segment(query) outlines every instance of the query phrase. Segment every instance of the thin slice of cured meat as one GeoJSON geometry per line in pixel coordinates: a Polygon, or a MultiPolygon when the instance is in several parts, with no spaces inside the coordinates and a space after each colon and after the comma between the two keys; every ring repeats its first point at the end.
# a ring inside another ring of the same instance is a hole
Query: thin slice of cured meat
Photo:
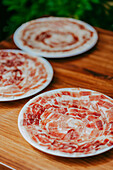
{"type": "Polygon", "coordinates": [[[21,51],[17,50],[0,50],[0,101],[11,100],[21,98],[32,95],[37,92],[46,87],[51,80],[52,76],[52,69],[50,65],[47,61],[40,58],[39,57],[31,56],[21,51]]]}
{"type": "Polygon", "coordinates": [[[30,21],[24,24],[17,29],[14,35],[14,40],[17,46],[22,49],[25,50],[25,49],[29,51],[31,53],[37,54],[38,53],[43,56],[48,57],[57,57],[55,58],[70,56],[79,54],[93,47],[97,41],[98,37],[95,29],[91,26],[81,21],[69,18],[55,17],[45,17],[47,18],[42,18],[30,21]]]}
{"type": "Polygon", "coordinates": [[[20,128],[24,128],[25,130],[38,145],[45,147],[49,150],[55,151],[59,151],[60,153],[71,154],[93,154],[97,152],[107,148],[113,145],[113,100],[110,98],[100,93],[94,91],[78,88],[74,89],[59,89],[44,93],[36,97],[29,102],[20,115],[20,128]],[[107,106],[109,102],[109,107],[107,106]]]}

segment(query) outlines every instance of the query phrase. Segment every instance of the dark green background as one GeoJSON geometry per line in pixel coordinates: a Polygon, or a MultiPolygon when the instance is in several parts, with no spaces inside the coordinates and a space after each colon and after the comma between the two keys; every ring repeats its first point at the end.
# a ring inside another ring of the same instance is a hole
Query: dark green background
{"type": "Polygon", "coordinates": [[[93,26],[95,26],[109,30],[113,30],[113,1],[111,0],[61,0],[1,0],[0,3],[0,40],[1,40],[12,34],[21,24],[27,21],[47,15],[48,16],[69,17],[70,17],[82,20],[86,22],[87,22],[93,26]]]}

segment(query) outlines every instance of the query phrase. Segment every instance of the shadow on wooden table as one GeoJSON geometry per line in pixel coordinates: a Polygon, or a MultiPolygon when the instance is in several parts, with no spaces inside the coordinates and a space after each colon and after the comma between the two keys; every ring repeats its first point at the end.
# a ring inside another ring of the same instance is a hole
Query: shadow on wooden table
{"type": "Polygon", "coordinates": [[[113,160],[113,149],[110,150],[101,154],[95,156],[83,158],[67,158],[56,156],[51,155],[44,153],[40,151],[35,148],[34,148],[38,153],[39,151],[42,157],[44,156],[44,157],[46,156],[50,158],[48,159],[52,161],[53,159],[54,161],[62,163],[66,165],[67,163],[67,165],[71,165],[73,167],[74,165],[74,168],[76,163],[76,166],[80,166],[85,168],[86,167],[88,166],[90,169],[90,166],[94,166],[92,167],[99,165],[97,166],[104,164],[105,164],[110,161],[113,160]]]}

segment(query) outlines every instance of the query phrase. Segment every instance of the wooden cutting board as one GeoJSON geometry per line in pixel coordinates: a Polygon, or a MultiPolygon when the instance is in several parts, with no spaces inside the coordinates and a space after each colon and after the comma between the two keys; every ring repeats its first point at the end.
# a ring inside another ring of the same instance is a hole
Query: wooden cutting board
{"type": "MultiPolygon", "coordinates": [[[[87,169],[102,170],[109,170],[113,169],[113,149],[109,151],[99,155],[93,157],[83,158],[65,158],[53,156],[42,152],[34,148],[28,143],[24,139],[19,132],[17,124],[19,112],[27,101],[34,96],[28,98],[17,101],[7,102],[0,102],[0,162],[1,162],[15,169],[21,170],[30,169],[35,170],[33,169],[42,170],[58,170],[62,169],[69,170],[83,170],[87,169]]],[[[73,57],[60,59],[48,59],[52,66],[54,70],[54,77],[50,85],[45,89],[41,92],[39,94],[46,91],[54,89],[72,87],[78,87],[85,88],[98,91],[103,93],[113,98],[113,32],[97,28],[96,29],[99,35],[99,39],[97,44],[94,48],[87,52],[81,55],[73,57]]],[[[0,43],[0,49],[18,48],[13,44],[12,36],[5,40],[0,43]]],[[[0,169],[3,169],[3,166],[0,166],[0,169]]]]}

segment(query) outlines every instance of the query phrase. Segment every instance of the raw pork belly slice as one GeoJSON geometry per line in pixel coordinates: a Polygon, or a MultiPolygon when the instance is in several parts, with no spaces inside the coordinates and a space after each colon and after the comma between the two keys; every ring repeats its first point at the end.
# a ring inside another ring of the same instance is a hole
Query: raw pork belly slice
{"type": "Polygon", "coordinates": [[[66,154],[75,154],[73,153],[82,154],[94,154],[98,151],[113,146],[113,100],[103,94],[94,91],[78,88],[76,89],[60,89],[47,92],[36,97],[30,101],[21,113],[20,129],[24,128],[27,132],[31,139],[35,141],[38,145],[46,147],[50,150],[54,150],[62,152],[66,154]]]}
{"type": "Polygon", "coordinates": [[[52,72],[52,68],[48,62],[44,59],[42,59],[38,57],[30,56],[27,54],[19,50],[0,50],[0,95],[0,101],[10,100],[22,98],[32,95],[43,89],[45,87],[46,87],[51,80],[53,74],[52,72]]]}
{"type": "Polygon", "coordinates": [[[24,24],[17,29],[14,35],[14,40],[17,46],[23,50],[28,51],[29,51],[29,53],[37,55],[38,54],[45,57],[59,58],[60,57],[67,57],[83,53],[91,48],[96,44],[98,37],[96,30],[91,26],[85,22],[69,18],[55,17],[47,17],[45,18],[44,18],[33,20],[24,24]]]}

